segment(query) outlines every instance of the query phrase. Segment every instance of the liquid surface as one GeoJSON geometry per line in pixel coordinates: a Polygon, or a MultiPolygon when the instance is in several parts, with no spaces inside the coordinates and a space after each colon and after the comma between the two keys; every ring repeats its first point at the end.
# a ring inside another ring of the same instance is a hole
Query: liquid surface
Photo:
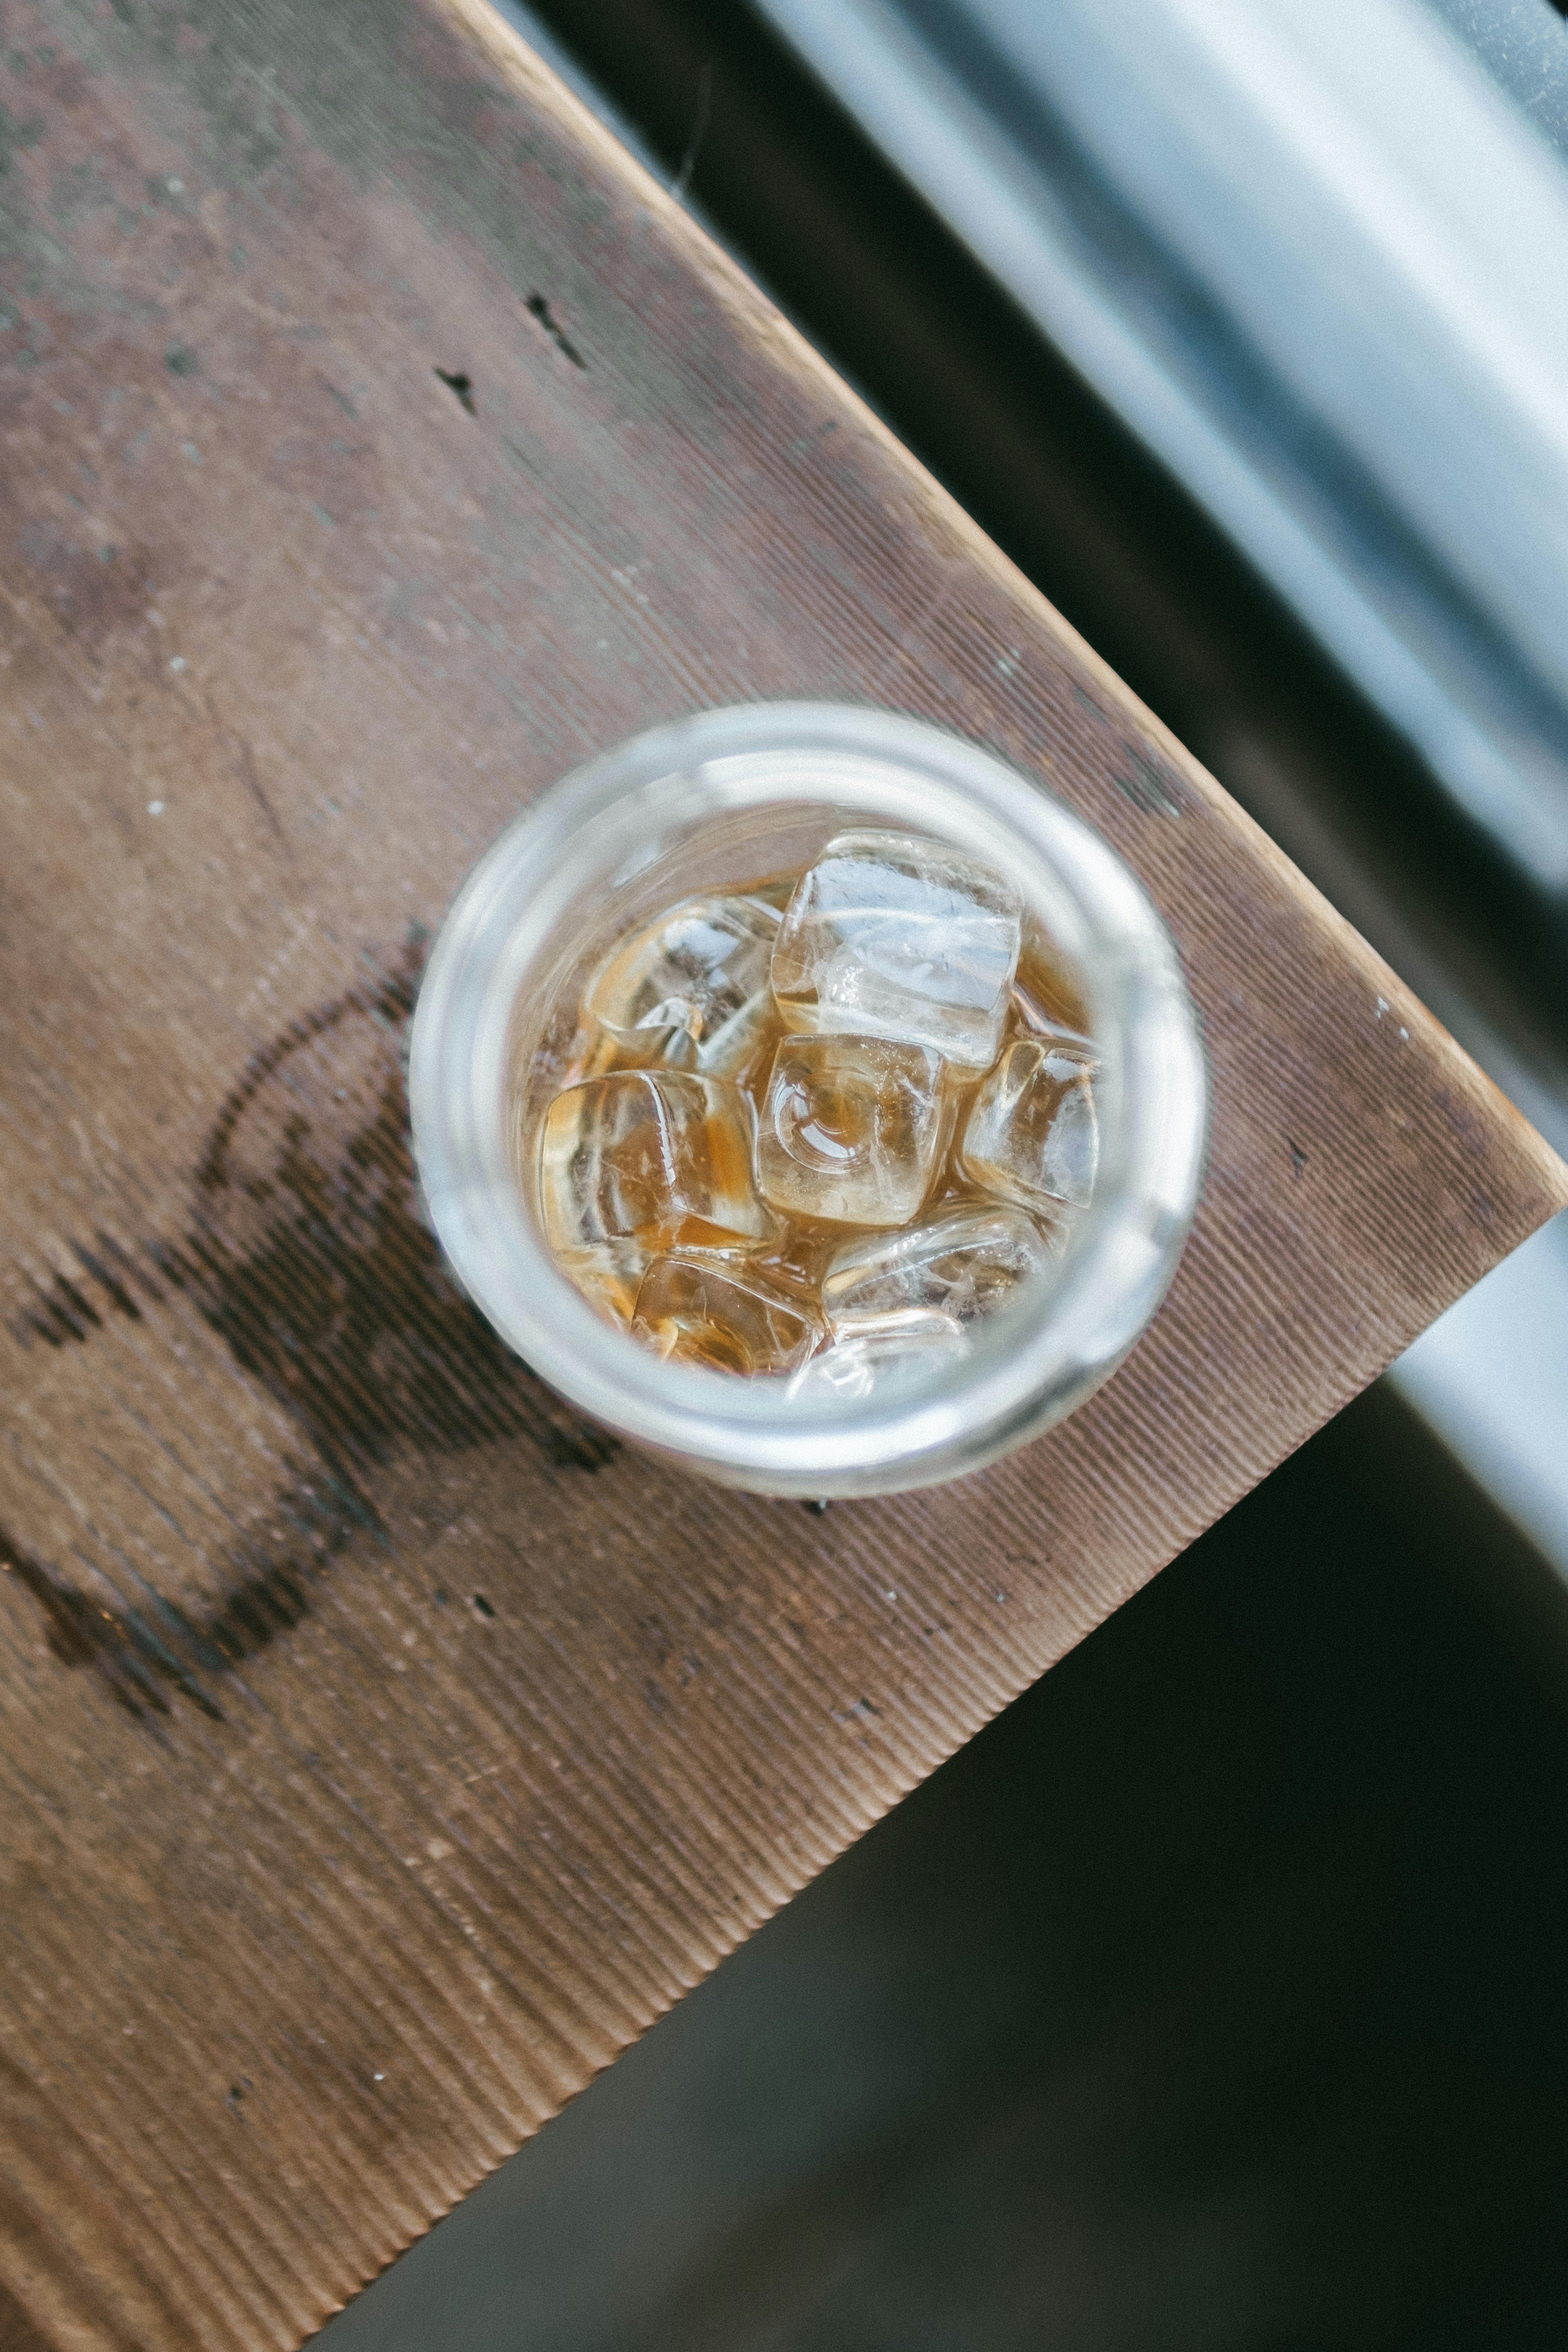
{"type": "Polygon", "coordinates": [[[864,1395],[917,1369],[963,1360],[975,1323],[1046,1274],[1092,1193],[1097,1164],[1096,1055],[1078,1000],[1005,879],[939,842],[860,829],[839,835],[802,872],[678,902],[620,939],[554,1029],[531,1074],[519,1143],[535,1160],[544,1234],[560,1266],[597,1309],[665,1360],[783,1381],[817,1402],[864,1395]]]}

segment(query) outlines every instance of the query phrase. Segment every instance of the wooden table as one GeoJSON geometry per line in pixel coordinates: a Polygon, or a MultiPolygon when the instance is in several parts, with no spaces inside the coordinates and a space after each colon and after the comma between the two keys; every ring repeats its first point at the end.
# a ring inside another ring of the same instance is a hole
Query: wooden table
{"type": "Polygon", "coordinates": [[[291,2347],[868,1824],[1262,1475],[1568,1194],[1563,1169],[1405,992],[680,213],[473,0],[2,0],[5,548],[0,1257],[5,1370],[0,1488],[0,2344],[16,2348],[291,2347]],[[1139,870],[1173,927],[1207,1030],[1216,1106],[1206,1200],[1168,1306],[1121,1375],[1065,1428],[981,1477],[915,1497],[807,1510],[711,1490],[616,1449],[512,1364],[446,1280],[411,1199],[398,1049],[426,937],[470,863],[528,795],[595,748],[698,706],[790,694],[893,705],[987,741],[1088,814],[1139,870]]]}

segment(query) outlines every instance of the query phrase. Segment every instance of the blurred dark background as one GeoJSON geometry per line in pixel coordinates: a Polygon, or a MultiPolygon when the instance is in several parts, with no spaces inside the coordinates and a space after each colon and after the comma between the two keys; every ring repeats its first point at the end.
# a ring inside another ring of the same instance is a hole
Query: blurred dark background
{"type": "MultiPolygon", "coordinates": [[[[325,2332],[331,2352],[1328,2352],[1334,2347],[1559,2347],[1568,2320],[1568,1238],[1561,1221],[847,1856],[325,2332]]],[[[1557,1142],[1568,1139],[1568,31],[1550,0],[1328,0],[1315,12],[1192,0],[543,0],[506,11],[707,223],[1054,602],[1279,839],[1557,1142]]]]}

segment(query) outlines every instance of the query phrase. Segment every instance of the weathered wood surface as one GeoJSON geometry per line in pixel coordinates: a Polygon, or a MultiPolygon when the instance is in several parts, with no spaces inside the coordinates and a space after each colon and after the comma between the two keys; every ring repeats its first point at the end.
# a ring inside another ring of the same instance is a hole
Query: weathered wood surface
{"type": "Polygon", "coordinates": [[[697,233],[471,0],[0,0],[4,758],[0,767],[0,1346],[5,1364],[0,1507],[0,2345],[58,2347],[291,2347],[899,1795],[1188,1541],[1564,1197],[1563,1171],[1384,970],[697,233]],[[989,740],[1104,826],[1165,909],[1185,958],[1214,1056],[1214,1154],[1203,1213],[1166,1309],[1120,1377],[1065,1429],[982,1477],[917,1497],[806,1511],[712,1491],[611,1448],[510,1364],[445,1281],[411,1205],[398,1048],[425,937],[470,863],[531,791],[623,733],[705,704],[786,694],[885,702],[989,740]]]}

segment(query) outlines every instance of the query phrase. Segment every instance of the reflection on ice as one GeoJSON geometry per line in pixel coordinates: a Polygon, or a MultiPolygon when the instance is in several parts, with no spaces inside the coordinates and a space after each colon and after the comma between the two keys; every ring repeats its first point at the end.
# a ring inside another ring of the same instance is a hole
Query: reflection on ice
{"type": "Polygon", "coordinates": [[[776,1051],[759,1130],[758,1179],[764,1198],[784,1214],[876,1226],[901,1224],[916,1213],[930,1185],[943,1133],[942,1063],[934,1051],[867,1036],[786,1036],[776,1051]]]}
{"type": "Polygon", "coordinates": [[[924,1047],[970,1069],[987,1067],[997,1051],[1021,943],[1021,902],[1012,886],[974,861],[939,843],[890,832],[859,831],[838,835],[802,877],[784,918],[773,958],[773,989],[784,1016],[799,1029],[879,1037],[924,1047]]]}
{"type": "Polygon", "coordinates": [[[862,1326],[834,1339],[798,1370],[790,1382],[788,1394],[812,1407],[867,1398],[879,1390],[905,1386],[957,1366],[970,1354],[970,1342],[960,1326],[945,1315],[916,1308],[868,1320],[862,1326]]]}
{"type": "Polygon", "coordinates": [[[899,1310],[936,1312],[962,1325],[1012,1301],[1021,1285],[1041,1275],[1059,1251],[1062,1240],[1016,1207],[967,1204],[929,1222],[845,1245],[830,1260],[822,1286],[824,1310],[835,1334],[846,1334],[899,1310]]]}
{"type": "Polygon", "coordinates": [[[807,1304],[751,1265],[740,1252],[689,1250],[655,1259],[638,1292],[632,1330],[662,1358],[744,1374],[789,1372],[804,1362],[822,1333],[819,1319],[807,1304]]]}
{"type": "Polygon", "coordinates": [[[741,1089],[722,1082],[674,1072],[628,1071],[584,1081],[565,1089],[550,1104],[542,1123],[540,1160],[541,1204],[548,1239],[559,1255],[624,1237],[636,1237],[650,1249],[669,1245],[692,1222],[727,1234],[763,1238],[773,1224],[752,1181],[754,1113],[741,1089]]]}
{"type": "Polygon", "coordinates": [[[769,990],[770,960],[780,920],[778,910],[759,897],[746,896],[690,900],[669,910],[622,944],[590,982],[585,1007],[612,1040],[622,1061],[694,1069],[707,1076],[731,1076],[741,1069],[772,1009],[769,990]]]}
{"type": "Polygon", "coordinates": [[[1084,1205],[1090,1199],[1098,1166],[1099,1139],[1091,1081],[1093,1063],[1083,1052],[1031,1038],[1012,1044],[983,1083],[968,1115],[960,1148],[963,1171],[976,1185],[1032,1208],[1049,1211],[1058,1204],[1084,1205]]]}

